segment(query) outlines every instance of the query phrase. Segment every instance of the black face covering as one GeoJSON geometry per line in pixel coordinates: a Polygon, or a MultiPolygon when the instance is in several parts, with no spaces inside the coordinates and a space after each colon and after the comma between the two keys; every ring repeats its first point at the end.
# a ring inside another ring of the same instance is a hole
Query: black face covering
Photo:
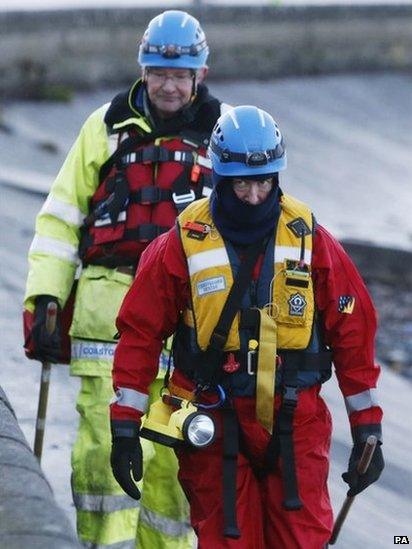
{"type": "Polygon", "coordinates": [[[247,245],[257,242],[269,234],[275,228],[280,211],[279,200],[279,191],[277,174],[275,175],[273,188],[268,195],[265,201],[260,204],[252,205],[242,201],[236,195],[233,189],[233,180],[230,178],[219,178],[218,181],[214,173],[214,182],[217,181],[213,192],[210,199],[212,216],[217,228],[224,238],[238,245],[247,245]]]}

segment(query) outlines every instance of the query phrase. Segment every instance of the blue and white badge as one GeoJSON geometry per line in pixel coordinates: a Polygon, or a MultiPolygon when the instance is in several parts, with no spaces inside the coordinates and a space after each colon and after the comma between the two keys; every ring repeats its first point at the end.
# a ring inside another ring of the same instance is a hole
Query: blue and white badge
{"type": "Polygon", "coordinates": [[[291,295],[288,301],[289,307],[289,316],[298,316],[303,317],[304,313],[307,303],[304,296],[300,293],[296,293],[291,295]]]}
{"type": "Polygon", "coordinates": [[[199,297],[213,293],[219,292],[220,291],[224,291],[226,288],[226,282],[224,276],[219,276],[206,279],[197,283],[197,291],[199,297]]]}

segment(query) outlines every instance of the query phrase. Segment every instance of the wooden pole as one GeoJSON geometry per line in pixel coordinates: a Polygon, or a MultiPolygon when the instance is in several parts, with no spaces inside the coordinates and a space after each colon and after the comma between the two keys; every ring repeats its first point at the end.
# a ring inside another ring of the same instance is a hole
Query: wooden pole
{"type": "MultiPolygon", "coordinates": [[[[42,364],[40,387],[36,423],[36,427],[34,445],[34,454],[40,463],[42,455],[43,442],[44,436],[47,407],[51,368],[51,363],[45,360],[42,364]]],[[[57,304],[54,302],[50,302],[47,307],[46,318],[46,329],[49,334],[53,333],[56,327],[57,311],[57,304]]]]}

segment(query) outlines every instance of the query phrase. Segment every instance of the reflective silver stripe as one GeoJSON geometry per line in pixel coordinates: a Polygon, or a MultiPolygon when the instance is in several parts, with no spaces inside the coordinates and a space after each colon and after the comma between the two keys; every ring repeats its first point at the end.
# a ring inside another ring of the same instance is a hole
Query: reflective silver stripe
{"type": "Polygon", "coordinates": [[[77,248],[71,244],[51,237],[47,237],[39,235],[35,235],[29,250],[29,254],[38,253],[42,253],[50,255],[76,263],[78,262],[78,255],[77,248]]]}
{"type": "Polygon", "coordinates": [[[213,190],[209,187],[204,186],[202,190],[202,196],[209,197],[211,195],[212,191],[213,190]]]}
{"type": "MultiPolygon", "coordinates": [[[[93,223],[95,227],[99,227],[107,225],[110,225],[112,222],[110,217],[108,214],[97,220],[93,223]]],[[[124,210],[119,213],[117,220],[117,222],[122,222],[126,220],[126,211],[124,210]]]]}
{"type": "MultiPolygon", "coordinates": [[[[300,247],[290,246],[275,246],[275,263],[283,262],[286,259],[299,260],[301,251],[300,247]]],[[[312,251],[308,249],[305,249],[305,254],[304,258],[306,263],[310,265],[311,261],[312,251]]]]}
{"type": "Polygon", "coordinates": [[[379,404],[376,387],[351,396],[345,397],[345,403],[347,410],[348,414],[349,414],[355,411],[360,411],[375,406],[379,406],[379,404]]]}
{"type": "Polygon", "coordinates": [[[119,135],[118,133],[108,134],[108,148],[110,156],[117,150],[119,142],[119,135]]]}
{"type": "Polygon", "coordinates": [[[198,272],[209,267],[215,267],[229,264],[229,258],[225,246],[217,249],[201,252],[193,255],[188,258],[188,263],[189,273],[191,277],[198,272]]]}
{"type": "Polygon", "coordinates": [[[116,395],[111,401],[111,403],[115,403],[120,406],[125,406],[133,408],[140,412],[145,412],[147,408],[149,396],[148,395],[132,389],[119,387],[116,391],[116,395]]]}
{"type": "Polygon", "coordinates": [[[56,198],[51,195],[49,195],[42,208],[39,214],[47,214],[55,217],[64,221],[68,223],[79,227],[82,223],[85,216],[76,206],[66,203],[56,198]]]}
{"type": "Polygon", "coordinates": [[[81,541],[81,546],[86,549],[135,549],[136,545],[136,539],[131,539],[127,540],[110,544],[98,544],[93,542],[85,541],[81,541]]]}
{"type": "Polygon", "coordinates": [[[97,341],[90,341],[73,339],[71,347],[71,358],[77,360],[113,360],[116,344],[97,341]]]}
{"type": "Polygon", "coordinates": [[[212,169],[211,159],[210,161],[210,159],[199,155],[196,160],[199,165],[207,168],[212,169]]]}
{"type": "Polygon", "coordinates": [[[139,507],[140,503],[127,495],[97,495],[73,493],[73,501],[77,510],[86,511],[106,513],[115,512],[115,511],[131,509],[139,507]]]}
{"type": "Polygon", "coordinates": [[[191,527],[188,521],[177,521],[166,517],[150,510],[143,506],[141,506],[139,517],[139,520],[146,524],[152,529],[166,535],[177,537],[187,535],[191,531],[191,527]]]}

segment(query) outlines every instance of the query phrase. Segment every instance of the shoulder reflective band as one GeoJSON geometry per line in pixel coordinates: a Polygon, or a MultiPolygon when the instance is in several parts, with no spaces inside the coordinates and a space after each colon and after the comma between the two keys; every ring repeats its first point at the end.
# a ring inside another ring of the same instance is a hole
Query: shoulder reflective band
{"type": "MultiPolygon", "coordinates": [[[[287,259],[299,261],[301,256],[301,248],[297,246],[275,246],[275,254],[274,263],[283,263],[287,259]]],[[[304,251],[304,255],[305,263],[310,264],[311,262],[312,250],[305,248],[304,251]]]]}
{"type": "Polygon", "coordinates": [[[82,223],[85,216],[80,209],[73,205],[64,202],[58,199],[51,194],[50,194],[46,200],[39,214],[45,214],[50,215],[59,219],[69,224],[74,225],[79,227],[82,223]]]}
{"type": "Polygon", "coordinates": [[[223,247],[217,249],[200,252],[189,257],[188,262],[189,273],[191,277],[198,272],[209,267],[216,266],[216,267],[229,264],[229,258],[226,249],[223,247]]]}

